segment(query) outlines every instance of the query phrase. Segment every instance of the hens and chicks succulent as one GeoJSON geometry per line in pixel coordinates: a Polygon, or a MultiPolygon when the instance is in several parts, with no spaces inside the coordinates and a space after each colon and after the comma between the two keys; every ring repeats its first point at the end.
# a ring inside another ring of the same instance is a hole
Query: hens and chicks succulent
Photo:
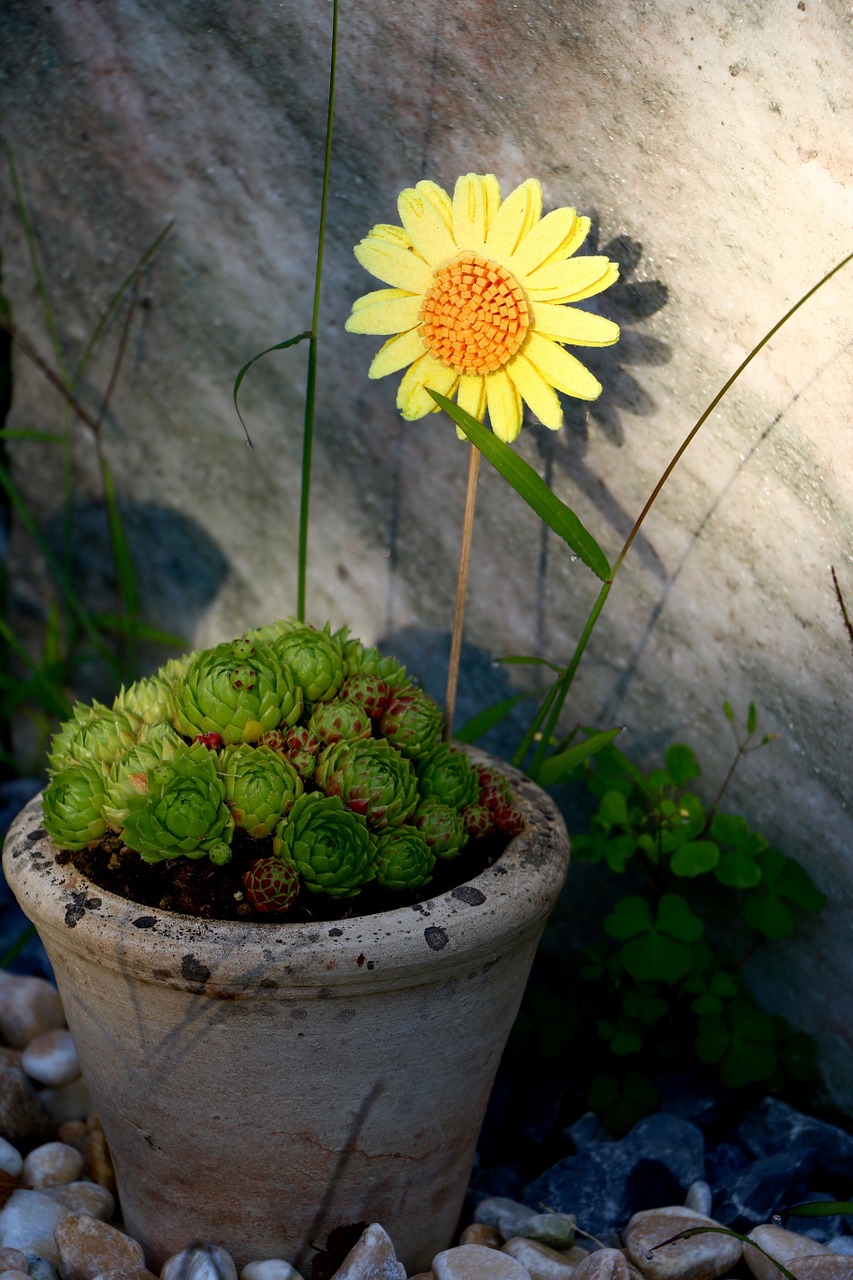
{"type": "Polygon", "coordinates": [[[405,667],[340,631],[318,630],[287,619],[168,663],[155,675],[121,691],[111,707],[78,704],[53,741],[49,760],[51,779],[43,797],[44,825],[57,847],[72,851],[95,848],[112,834],[149,864],[182,857],[223,865],[231,861],[235,827],[256,843],[258,853],[242,876],[246,897],[257,912],[286,914],[302,890],[338,898],[353,897],[370,881],[390,890],[417,889],[429,883],[437,859],[457,858],[468,841],[498,830],[513,836],[523,824],[501,775],[473,766],[466,755],[441,741],[442,714],[436,703],[408,680],[405,667]]]}

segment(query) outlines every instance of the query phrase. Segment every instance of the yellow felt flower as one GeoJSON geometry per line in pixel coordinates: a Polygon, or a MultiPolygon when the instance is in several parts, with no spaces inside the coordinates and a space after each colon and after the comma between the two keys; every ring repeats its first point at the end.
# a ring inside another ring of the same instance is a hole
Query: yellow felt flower
{"type": "Polygon", "coordinates": [[[402,226],[378,224],[354,250],[358,263],[388,286],[356,300],[345,328],[354,333],[390,336],[374,358],[368,376],[376,379],[405,369],[396,400],[403,417],[412,421],[437,410],[428,388],[451,398],[480,422],[487,411],[494,434],[509,443],[520,434],[524,401],[543,424],[556,431],[563,423],[558,391],[587,401],[597,398],[603,388],[583,364],[565,349],[565,345],[606,346],[618,341],[619,326],[604,317],[571,306],[608,288],[618,277],[618,266],[603,256],[573,257],[587,236],[591,221],[566,207],[541,216],[542,190],[537,180],[524,181],[502,202],[498,180],[492,175],[466,174],[457,181],[452,199],[434,182],[423,181],[399,194],[398,208],[402,226]]]}

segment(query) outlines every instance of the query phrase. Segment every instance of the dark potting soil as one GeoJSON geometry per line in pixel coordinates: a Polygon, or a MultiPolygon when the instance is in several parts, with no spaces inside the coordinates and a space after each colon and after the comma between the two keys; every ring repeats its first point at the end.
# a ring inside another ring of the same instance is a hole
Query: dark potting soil
{"type": "Polygon", "coordinates": [[[271,841],[255,841],[238,829],[234,833],[231,862],[223,867],[213,865],[207,858],[192,860],[182,857],[151,864],[144,862],[138,853],[125,846],[119,836],[108,836],[97,849],[57,853],[57,863],[72,864],[98,887],[142,905],[204,918],[249,920],[266,923],[348,919],[406,907],[437,897],[466,883],[495,862],[505,850],[509,837],[496,833],[471,842],[456,859],[436,861],[431,882],[417,890],[392,891],[369,884],[353,898],[339,898],[303,891],[285,916],[257,912],[245,898],[242,876],[255,859],[271,855],[271,841]]]}

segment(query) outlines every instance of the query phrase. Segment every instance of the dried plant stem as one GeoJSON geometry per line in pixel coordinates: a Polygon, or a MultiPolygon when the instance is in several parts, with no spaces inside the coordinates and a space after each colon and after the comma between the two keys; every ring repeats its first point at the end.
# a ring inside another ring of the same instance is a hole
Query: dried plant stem
{"type": "Polygon", "coordinates": [[[455,610],[448,671],[445,717],[445,739],[449,741],[452,731],[457,691],[466,598],[480,456],[479,450],[471,443],[470,450],[465,505],[462,530],[455,610]]]}

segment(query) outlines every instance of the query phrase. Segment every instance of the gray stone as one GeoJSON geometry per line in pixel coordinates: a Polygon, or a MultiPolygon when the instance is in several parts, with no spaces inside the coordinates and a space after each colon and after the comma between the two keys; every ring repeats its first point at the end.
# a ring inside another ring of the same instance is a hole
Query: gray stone
{"type": "Polygon", "coordinates": [[[712,1192],[708,1183],[703,1180],[698,1180],[689,1186],[685,1200],[685,1207],[704,1215],[709,1216],[712,1208],[712,1192]]]}
{"type": "Polygon", "coordinates": [[[573,1273],[573,1280],[630,1280],[631,1273],[628,1262],[625,1256],[620,1250],[611,1248],[602,1248],[591,1253],[578,1264],[573,1273]]]}
{"type": "Polygon", "coordinates": [[[18,1249],[27,1256],[29,1271],[34,1280],[47,1280],[34,1263],[30,1255],[37,1254],[54,1266],[58,1265],[59,1255],[54,1236],[55,1230],[70,1213],[66,1208],[36,1191],[15,1189],[0,1212],[0,1247],[10,1247],[18,1249]]]}
{"type": "Polygon", "coordinates": [[[123,1232],[86,1214],[67,1214],[55,1227],[54,1236],[59,1255],[60,1280],[93,1280],[99,1274],[109,1271],[135,1272],[146,1267],[142,1246],[123,1232]]]}
{"type": "MultiPolygon", "coordinates": [[[[374,1223],[367,1227],[356,1244],[350,1251],[335,1274],[335,1280],[406,1280],[405,1267],[397,1260],[393,1244],[387,1233],[381,1225],[374,1223]]],[[[488,1250],[491,1254],[496,1251],[488,1250]]]]}
{"type": "Polygon", "coordinates": [[[809,1238],[769,1223],[755,1227],[748,1236],[759,1248],[753,1248],[746,1244],[743,1248],[743,1256],[756,1280],[779,1280],[779,1272],[772,1259],[776,1259],[790,1269],[790,1264],[797,1263],[802,1257],[828,1254],[828,1250],[809,1238]]]}
{"type": "Polygon", "coordinates": [[[779,1098],[766,1097],[759,1107],[747,1114],[739,1127],[739,1139],[753,1157],[759,1158],[796,1149],[801,1151],[807,1149],[813,1153],[816,1176],[824,1175],[829,1179],[842,1179],[853,1182],[853,1137],[834,1125],[802,1113],[779,1098]]]}
{"type": "Polygon", "coordinates": [[[560,1161],[524,1190],[525,1199],[531,1203],[546,1203],[552,1210],[573,1214],[592,1235],[599,1236],[604,1230],[619,1230],[633,1211],[649,1206],[640,1199],[648,1194],[649,1185],[658,1184],[660,1191],[659,1203],[665,1203],[680,1191],[680,1199],[688,1187],[704,1175],[704,1139],[700,1130],[688,1122],[663,1112],[638,1123],[622,1141],[597,1145],[581,1154],[560,1161]]]}
{"type": "Polygon", "coordinates": [[[23,1166],[23,1158],[16,1148],[4,1138],[0,1136],[0,1170],[13,1178],[18,1178],[23,1166]]]}
{"type": "Polygon", "coordinates": [[[115,1208],[115,1199],[107,1188],[90,1181],[73,1181],[65,1185],[48,1188],[44,1193],[76,1214],[87,1214],[92,1217],[108,1222],[112,1218],[115,1208]]]}
{"type": "Polygon", "coordinates": [[[24,1185],[36,1190],[59,1186],[74,1182],[82,1174],[84,1165],[83,1158],[78,1150],[61,1142],[50,1142],[33,1149],[25,1158],[21,1175],[24,1185]]]}
{"type": "Polygon", "coordinates": [[[519,1262],[502,1251],[472,1244],[458,1246],[441,1252],[433,1259],[432,1270],[435,1280],[530,1280],[529,1274],[519,1262]]]}
{"type": "Polygon", "coordinates": [[[513,1258],[523,1266],[533,1280],[568,1280],[575,1266],[557,1251],[535,1241],[522,1237],[515,1237],[505,1241],[501,1251],[513,1258]]]}
{"type": "Polygon", "coordinates": [[[489,1197],[478,1204],[474,1211],[474,1221],[497,1229],[505,1240],[520,1234],[521,1230],[532,1217],[537,1216],[536,1211],[527,1205],[505,1197],[489,1197]]]}
{"type": "Polygon", "coordinates": [[[224,1248],[214,1245],[208,1246],[197,1246],[186,1249],[167,1259],[161,1270],[160,1280],[237,1280],[237,1271],[232,1257],[224,1248]]]}
{"type": "Polygon", "coordinates": [[[54,1121],[42,1105],[29,1079],[22,1068],[0,1062],[0,1132],[12,1143],[22,1140],[39,1140],[51,1136],[55,1127],[54,1121]]]}
{"type": "Polygon", "coordinates": [[[301,1276],[290,1263],[279,1259],[267,1259],[250,1262],[239,1272],[239,1280],[302,1280],[301,1276]]]}
{"type": "Polygon", "coordinates": [[[31,1280],[58,1280],[58,1276],[55,1268],[47,1258],[36,1254],[28,1254],[27,1258],[28,1270],[31,1280]]]}
{"type": "Polygon", "coordinates": [[[87,1085],[81,1076],[70,1083],[59,1087],[48,1087],[41,1090],[38,1095],[40,1103],[57,1125],[70,1121],[85,1119],[91,1108],[91,1101],[87,1085]]]}
{"type": "Polygon", "coordinates": [[[574,1244],[576,1220],[572,1214],[554,1213],[532,1215],[519,1230],[519,1235],[558,1250],[568,1249],[574,1244]]]}
{"type": "Polygon", "coordinates": [[[637,1213],[628,1222],[624,1234],[626,1251],[629,1259],[649,1280],[712,1280],[727,1273],[741,1260],[743,1252],[741,1241],[713,1230],[667,1244],[683,1231],[703,1227],[717,1228],[720,1223],[681,1206],[672,1206],[637,1213]]]}
{"type": "Polygon", "coordinates": [[[13,1048],[23,1049],[37,1036],[44,1032],[65,1026],[65,1019],[57,989],[44,979],[25,975],[13,975],[0,970],[0,1039],[13,1048]]]}
{"type": "Polygon", "coordinates": [[[80,1075],[80,1068],[75,1047],[70,1032],[64,1028],[56,1028],[44,1032],[32,1039],[23,1051],[22,1066],[30,1078],[41,1084],[56,1087],[69,1084],[80,1075]]]}
{"type": "Polygon", "coordinates": [[[756,1160],[744,1169],[730,1175],[714,1196],[713,1211],[715,1217],[723,1224],[741,1232],[747,1231],[757,1222],[765,1222],[784,1205],[801,1201],[807,1193],[814,1160],[813,1152],[807,1148],[793,1148],[788,1151],[756,1160]]]}

